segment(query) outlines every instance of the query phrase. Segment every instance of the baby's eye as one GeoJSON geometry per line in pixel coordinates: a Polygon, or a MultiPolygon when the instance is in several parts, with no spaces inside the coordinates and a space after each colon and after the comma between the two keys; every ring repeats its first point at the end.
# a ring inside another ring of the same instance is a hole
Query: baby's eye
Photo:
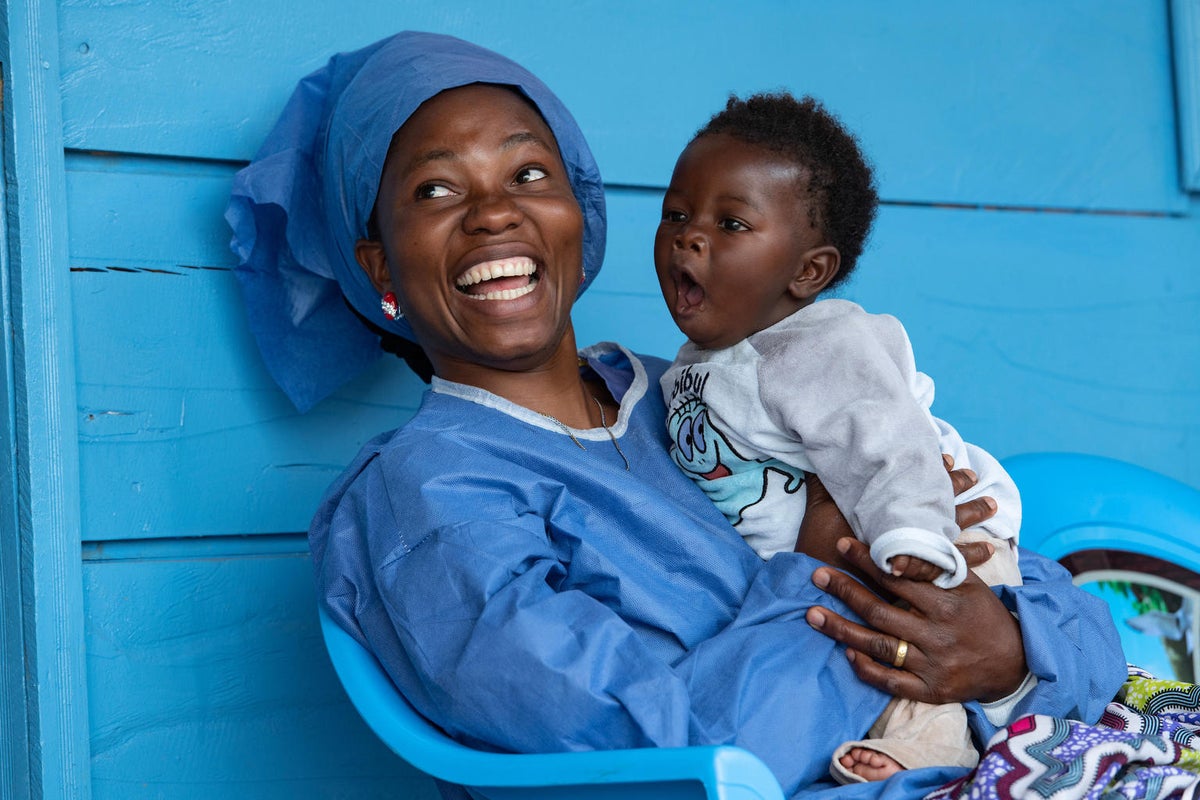
{"type": "Polygon", "coordinates": [[[718,223],[719,227],[725,230],[735,232],[749,230],[749,227],[739,220],[732,218],[724,218],[718,223]]]}
{"type": "Polygon", "coordinates": [[[427,183],[418,187],[415,194],[417,199],[433,199],[446,197],[452,194],[451,190],[447,187],[443,185],[434,183],[427,183]]]}
{"type": "Polygon", "coordinates": [[[678,223],[686,222],[687,217],[683,212],[671,209],[664,209],[661,218],[663,222],[678,223]]]}
{"type": "Polygon", "coordinates": [[[527,167],[520,170],[515,177],[515,182],[519,184],[531,183],[548,177],[547,172],[539,167],[527,167]]]}

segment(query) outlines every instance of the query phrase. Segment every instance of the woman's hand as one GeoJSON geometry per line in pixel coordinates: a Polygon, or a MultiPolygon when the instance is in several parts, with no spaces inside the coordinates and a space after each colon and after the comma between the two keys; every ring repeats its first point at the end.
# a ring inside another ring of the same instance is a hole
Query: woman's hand
{"type": "MultiPolygon", "coordinates": [[[[860,679],[896,696],[936,703],[1000,699],[1017,690],[1027,671],[1019,625],[990,589],[972,574],[960,587],[948,590],[886,574],[872,563],[867,546],[853,539],[849,526],[816,475],[807,475],[807,507],[796,549],[837,568],[815,570],[814,584],[845,602],[871,627],[863,627],[819,606],[809,610],[807,617],[811,626],[848,646],[848,654],[860,679]],[[907,645],[902,669],[894,667],[902,639],[907,645]],[[908,610],[892,605],[879,596],[907,601],[908,610]],[[873,593],[842,572],[856,575],[877,593],[873,593]]],[[[956,507],[956,520],[961,530],[978,524],[996,514],[996,503],[991,497],[981,497],[956,507]]],[[[985,541],[959,545],[969,568],[979,566],[991,556],[994,548],[985,541]]],[[[943,456],[956,496],[976,484],[977,476],[969,470],[954,470],[951,458],[943,456]]]]}
{"type": "Polygon", "coordinates": [[[813,628],[848,646],[847,656],[861,680],[892,695],[930,703],[964,702],[971,700],[994,701],[1013,693],[1024,679],[1027,669],[1019,624],[987,586],[972,573],[959,587],[948,590],[886,574],[873,565],[866,545],[847,537],[835,545],[842,557],[887,592],[909,603],[908,610],[889,604],[849,576],[829,567],[814,571],[813,584],[842,600],[866,622],[867,628],[821,607],[810,608],[806,618],[813,628]],[[906,652],[901,660],[901,641],[906,652]],[[899,660],[903,668],[892,666],[899,660]]]}

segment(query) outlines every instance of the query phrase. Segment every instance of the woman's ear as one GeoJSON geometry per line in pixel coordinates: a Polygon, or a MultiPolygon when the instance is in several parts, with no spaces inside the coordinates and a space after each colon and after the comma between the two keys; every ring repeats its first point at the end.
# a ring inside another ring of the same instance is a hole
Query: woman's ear
{"type": "Polygon", "coordinates": [[[372,283],[381,295],[392,290],[392,282],[383,246],[380,241],[365,239],[360,239],[356,241],[355,250],[356,261],[366,273],[372,283]]]}
{"type": "Polygon", "coordinates": [[[788,287],[790,295],[798,300],[810,300],[822,291],[837,274],[840,268],[840,252],[833,245],[824,245],[805,252],[802,257],[800,266],[788,287]]]}

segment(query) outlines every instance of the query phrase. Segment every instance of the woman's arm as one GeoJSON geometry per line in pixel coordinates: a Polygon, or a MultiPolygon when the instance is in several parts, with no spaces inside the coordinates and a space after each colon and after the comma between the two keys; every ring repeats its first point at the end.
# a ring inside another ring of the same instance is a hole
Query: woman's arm
{"type": "MultiPolygon", "coordinates": [[[[371,648],[407,698],[419,711],[461,740],[506,750],[531,752],[614,747],[679,746],[690,744],[691,705],[684,682],[628,625],[597,600],[580,591],[561,591],[565,568],[549,543],[542,518],[513,513],[513,500],[503,486],[478,486],[466,502],[456,479],[428,479],[423,472],[408,480],[389,479],[399,469],[381,467],[382,456],[350,470],[319,510],[310,536],[320,589],[332,614],[371,648]]],[[[501,474],[498,464],[485,463],[482,472],[501,474]]]]}
{"type": "Polygon", "coordinates": [[[383,601],[403,649],[406,663],[387,664],[412,703],[458,738],[518,752],[689,745],[693,722],[688,686],[671,668],[648,649],[640,637],[608,608],[581,591],[561,591],[555,588],[563,579],[562,565],[536,533],[508,523],[468,524],[440,531],[398,561],[379,569],[383,601]]]}

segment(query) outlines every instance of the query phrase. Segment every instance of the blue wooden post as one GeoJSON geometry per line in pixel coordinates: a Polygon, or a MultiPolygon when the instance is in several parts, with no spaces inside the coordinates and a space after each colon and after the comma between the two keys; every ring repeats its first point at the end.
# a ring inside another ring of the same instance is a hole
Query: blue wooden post
{"type": "Polygon", "coordinates": [[[1176,102],[1180,142],[1181,178],[1183,189],[1192,192],[1200,192],[1200,0],[1173,0],[1171,8],[1175,73],[1176,102]]]}
{"type": "Polygon", "coordinates": [[[0,259],[0,315],[4,323],[3,349],[6,408],[0,420],[0,438],[7,446],[0,464],[0,677],[0,794],[6,797],[90,798],[90,780],[85,669],[83,645],[79,494],[74,356],[66,223],[66,195],[58,60],[58,11],[53,0],[12,0],[1,5],[0,58],[3,68],[4,249],[0,259]]]}

